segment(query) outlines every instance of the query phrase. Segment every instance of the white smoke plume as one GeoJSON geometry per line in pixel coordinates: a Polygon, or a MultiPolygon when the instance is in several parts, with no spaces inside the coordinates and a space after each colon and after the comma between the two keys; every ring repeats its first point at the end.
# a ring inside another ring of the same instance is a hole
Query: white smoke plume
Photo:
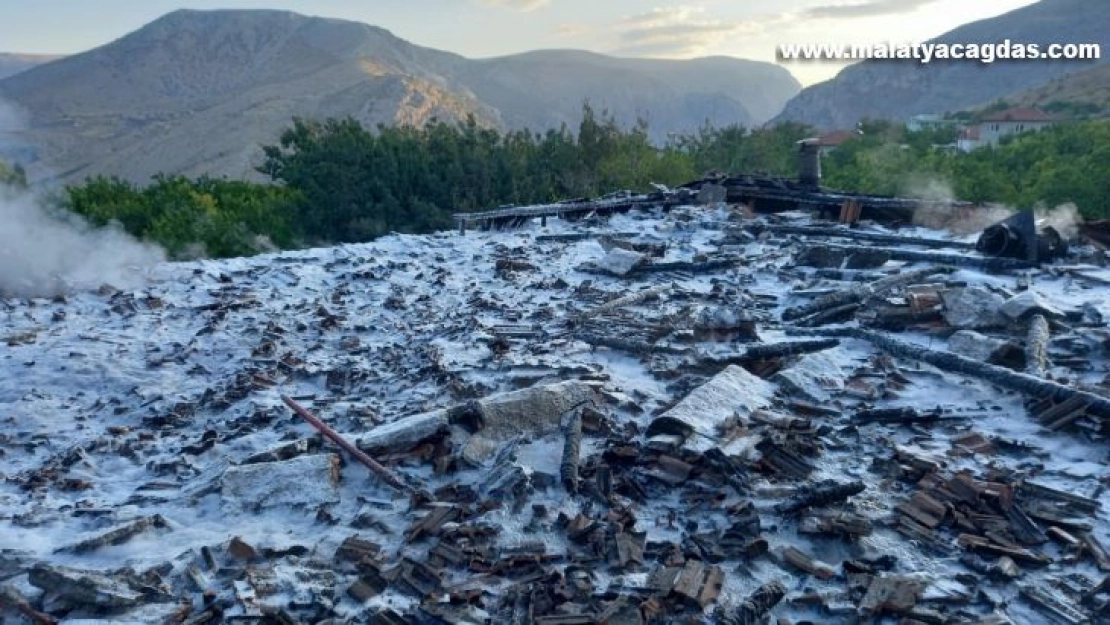
{"type": "MultiPolygon", "coordinates": [[[[145,281],[146,269],[166,258],[164,252],[158,247],[140,242],[117,227],[95,228],[79,217],[60,209],[51,208],[43,197],[33,192],[0,186],[0,297],[54,297],[74,290],[93,289],[105,284],[126,289],[139,287],[145,281]]],[[[5,144],[12,145],[12,137],[22,126],[22,119],[13,108],[0,101],[0,154],[6,153],[5,144]]]]}
{"type": "Polygon", "coordinates": [[[1036,209],[1035,215],[1038,227],[1052,227],[1066,239],[1075,238],[1079,233],[1079,225],[1084,221],[1075,203],[1065,203],[1049,210],[1042,206],[1036,209]]]}
{"type": "MultiPolygon", "coordinates": [[[[1017,210],[1003,205],[990,204],[983,206],[960,208],[927,206],[916,209],[914,216],[915,225],[946,230],[957,236],[969,235],[980,232],[988,227],[1013,215],[1017,210]]],[[[1057,230],[1066,240],[1078,235],[1078,226],[1083,220],[1076,206],[1070,202],[1050,209],[1039,205],[1035,210],[1035,218],[1039,228],[1050,226],[1057,230]]],[[[949,182],[933,178],[911,179],[905,187],[907,196],[933,201],[942,202],[958,200],[949,182]]]]}

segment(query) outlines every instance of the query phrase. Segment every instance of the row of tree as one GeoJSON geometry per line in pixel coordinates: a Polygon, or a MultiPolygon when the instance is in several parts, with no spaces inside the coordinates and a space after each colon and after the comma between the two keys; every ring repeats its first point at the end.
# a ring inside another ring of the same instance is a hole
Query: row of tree
{"type": "Polygon", "coordinates": [[[1090,218],[1110,218],[1110,120],[1063,124],[1037,132],[1024,133],[1007,138],[998,147],[977,149],[969,153],[957,153],[945,139],[944,131],[913,133],[887,122],[864,123],[862,134],[828,154],[823,163],[826,184],[831,187],[886,194],[913,195],[938,191],[939,181],[954,198],[980,203],[998,203],[1020,209],[1075,203],[1083,215],[1090,218]]]}
{"type": "MultiPolygon", "coordinates": [[[[270,183],[160,176],[144,187],[114,178],[96,178],[66,188],[62,204],[96,224],[117,222],[134,235],[163,245],[173,258],[234,256],[305,245],[369,240],[388,232],[427,232],[451,227],[451,213],[593,196],[621,189],[647,190],[649,183],[680,184],[712,171],[796,175],[796,140],[815,134],[812,128],[793,123],[760,129],[707,127],[689,136],[675,137],[664,147],[651,145],[644,122],[627,129],[607,114],[598,114],[587,105],[576,133],[565,127],[541,133],[525,131],[502,132],[469,123],[368,129],[351,119],[318,121],[296,119],[274,145],[265,146],[260,172],[271,179],[270,183]]],[[[1074,202],[1087,217],[1110,217],[1110,121],[1075,123],[1015,137],[999,146],[961,155],[952,148],[953,137],[942,132],[908,132],[898,124],[866,121],[857,136],[824,156],[825,186],[871,193],[909,195],[935,191],[939,180],[956,197],[977,202],[997,202],[1020,208],[1074,202]]],[[[22,179],[23,171],[0,167],[0,178],[22,179]]]]}

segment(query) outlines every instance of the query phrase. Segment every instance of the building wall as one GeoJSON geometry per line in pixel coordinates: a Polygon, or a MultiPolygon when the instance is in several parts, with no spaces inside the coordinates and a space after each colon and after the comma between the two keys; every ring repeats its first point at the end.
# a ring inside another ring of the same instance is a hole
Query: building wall
{"type": "Polygon", "coordinates": [[[980,127],[980,145],[997,145],[1002,138],[1007,136],[1042,129],[1053,124],[1049,121],[996,121],[992,122],[981,122],[980,127]]]}

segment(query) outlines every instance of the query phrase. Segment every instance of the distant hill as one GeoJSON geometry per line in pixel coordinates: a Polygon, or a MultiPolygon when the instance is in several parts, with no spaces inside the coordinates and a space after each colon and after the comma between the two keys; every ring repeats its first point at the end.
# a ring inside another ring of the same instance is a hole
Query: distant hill
{"type": "Polygon", "coordinates": [[[157,172],[252,176],[261,143],[273,143],[294,116],[317,118],[352,116],[367,124],[422,124],[432,119],[461,120],[473,115],[483,125],[541,130],[579,121],[583,99],[631,124],[638,116],[647,119],[656,138],[693,130],[703,123],[756,125],[770,119],[801,86],[787,71],[772,64],[718,57],[681,61],[614,58],[585,52],[557,50],[478,60],[410,44],[385,30],[360,23],[265,10],[174,11],[113,43],[0,80],[0,97],[23,107],[31,127],[15,138],[22,147],[7,146],[29,164],[32,173],[48,171],[65,181],[105,173],[143,182],[157,172]]]}
{"type": "MultiPolygon", "coordinates": [[[[916,114],[952,112],[995,100],[1025,89],[1037,87],[1063,75],[1090,69],[1096,63],[1071,61],[999,61],[989,64],[972,61],[934,61],[925,65],[912,61],[870,60],[847,67],[833,79],[807,88],[789,102],[776,120],[802,121],[826,129],[848,127],[865,117],[904,120],[916,114]]],[[[1042,0],[1036,3],[996,17],[964,25],[931,41],[941,43],[991,43],[1006,40],[1027,43],[1100,43],[1105,55],[1110,53],[1110,11],[1106,0],[1042,0]]]]}
{"type": "Polygon", "coordinates": [[[1036,107],[1048,112],[1068,117],[1103,117],[1110,116],[1110,63],[1104,63],[1092,68],[1055,79],[1042,86],[1009,95],[1005,98],[1007,102],[1022,106],[1036,107]]]}
{"type": "Polygon", "coordinates": [[[2,79],[32,68],[38,65],[62,58],[62,55],[26,54],[0,52],[0,79],[2,79]]]}

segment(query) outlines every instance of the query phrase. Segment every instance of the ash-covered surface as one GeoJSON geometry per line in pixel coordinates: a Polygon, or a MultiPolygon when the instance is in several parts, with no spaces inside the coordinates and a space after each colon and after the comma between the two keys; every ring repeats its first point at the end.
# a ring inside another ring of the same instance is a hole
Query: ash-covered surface
{"type": "MultiPolygon", "coordinates": [[[[390,237],[368,244],[225,261],[162,265],[144,291],[77,293],[63,299],[0,302],[0,616],[7,622],[325,622],[572,623],[719,622],[909,623],[1106,622],[1107,520],[1107,365],[1110,274],[1084,246],[1053,266],[987,273],[870,253],[851,240],[847,254],[814,253],[826,237],[780,233],[725,210],[682,208],[500,232],[390,237]],[[400,488],[389,485],[290,411],[282,395],[320,417],[396,477],[400,488]],[[643,257],[607,271],[614,247],[643,257]]],[[[946,233],[916,229],[900,232],[864,225],[884,234],[946,239],[946,233]]],[[[807,216],[787,214],[772,223],[810,225],[807,216]]],[[[965,242],[943,258],[972,255],[965,242]]]]}

